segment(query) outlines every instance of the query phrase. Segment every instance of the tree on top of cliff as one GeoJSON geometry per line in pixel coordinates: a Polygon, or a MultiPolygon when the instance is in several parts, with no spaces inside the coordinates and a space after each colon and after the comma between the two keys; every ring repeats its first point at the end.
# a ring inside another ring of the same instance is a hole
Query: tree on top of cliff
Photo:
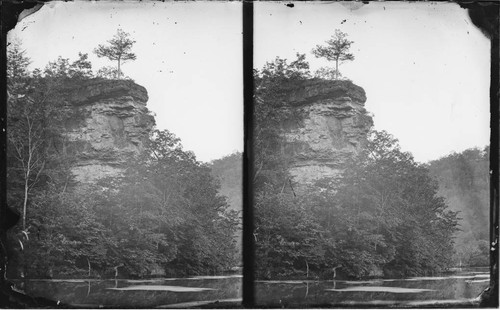
{"type": "Polygon", "coordinates": [[[278,57],[272,62],[266,62],[266,63],[260,72],[260,76],[261,76],[263,80],[268,79],[304,79],[309,77],[309,65],[305,58],[305,54],[301,54],[297,53],[296,55],[297,59],[288,64],[287,59],[283,59],[278,57]]]}
{"type": "Polygon", "coordinates": [[[287,59],[283,59],[278,57],[272,62],[266,62],[266,63],[261,70],[254,70],[254,76],[256,88],[255,93],[257,99],[257,103],[261,101],[266,101],[268,105],[273,105],[274,108],[284,105],[290,90],[295,88],[300,82],[310,78],[309,65],[305,58],[305,54],[296,53],[296,59],[289,63],[288,63],[287,59]]]}
{"type": "Polygon", "coordinates": [[[116,77],[120,78],[122,74],[121,69],[121,64],[129,60],[136,60],[136,55],[131,52],[131,48],[136,41],[129,39],[130,34],[125,32],[121,29],[118,29],[116,33],[111,40],[108,40],[109,46],[99,45],[95,50],[94,48],[94,53],[99,57],[105,57],[113,61],[117,61],[117,66],[116,77]]]}
{"type": "Polygon", "coordinates": [[[68,58],[63,58],[60,55],[56,61],[49,62],[46,66],[43,73],[45,78],[63,79],[88,79],[93,77],[92,69],[92,65],[88,58],[88,54],[79,52],[78,56],[78,60],[70,63],[68,58]]]}
{"type": "Polygon", "coordinates": [[[326,41],[327,45],[325,46],[317,45],[311,52],[318,58],[323,57],[330,61],[335,61],[336,67],[334,73],[335,79],[338,79],[340,74],[338,67],[339,66],[339,62],[350,61],[354,60],[354,55],[348,52],[353,42],[347,39],[347,34],[343,32],[336,28],[334,36],[330,39],[326,41]]]}

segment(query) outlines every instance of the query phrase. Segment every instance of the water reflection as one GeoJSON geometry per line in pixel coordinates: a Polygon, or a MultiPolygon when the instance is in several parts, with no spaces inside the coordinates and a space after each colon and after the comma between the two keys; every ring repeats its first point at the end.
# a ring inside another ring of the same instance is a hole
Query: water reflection
{"type": "Polygon", "coordinates": [[[380,292],[401,293],[418,293],[428,291],[433,291],[435,290],[427,289],[416,289],[399,287],[375,286],[358,286],[356,287],[349,287],[341,289],[326,289],[326,291],[347,291],[370,292],[380,292]]]}
{"type": "Polygon", "coordinates": [[[466,302],[475,299],[488,285],[489,272],[485,271],[450,274],[446,276],[430,277],[417,277],[406,279],[375,279],[356,281],[344,281],[340,280],[328,281],[257,281],[256,286],[256,297],[258,305],[276,307],[292,307],[342,305],[361,305],[365,306],[374,305],[419,305],[431,302],[437,304],[461,301],[466,302]]]}
{"type": "MultiPolygon", "coordinates": [[[[451,301],[463,301],[475,299],[488,285],[489,273],[484,271],[477,272],[464,272],[434,277],[416,277],[405,279],[373,279],[356,281],[338,280],[321,281],[315,280],[260,281],[255,282],[256,300],[258,305],[272,307],[288,307],[342,305],[418,305],[429,301],[447,303],[451,301]]],[[[242,276],[211,276],[209,277],[196,277],[184,279],[174,278],[135,280],[126,279],[100,280],[73,279],[69,280],[23,280],[13,281],[17,288],[21,288],[31,296],[59,300],[64,304],[80,307],[125,307],[129,308],[146,307],[178,308],[185,307],[194,307],[219,301],[232,303],[236,307],[241,302],[242,290],[242,276]]]]}
{"type": "Polygon", "coordinates": [[[228,277],[201,277],[185,279],[163,279],[129,280],[116,279],[112,280],[28,280],[12,280],[17,287],[22,287],[27,294],[34,297],[43,297],[53,300],[58,300],[67,305],[92,308],[99,307],[124,307],[128,308],[147,307],[166,307],[174,305],[199,305],[219,301],[230,301],[236,303],[241,299],[241,276],[232,276],[228,277]]]}

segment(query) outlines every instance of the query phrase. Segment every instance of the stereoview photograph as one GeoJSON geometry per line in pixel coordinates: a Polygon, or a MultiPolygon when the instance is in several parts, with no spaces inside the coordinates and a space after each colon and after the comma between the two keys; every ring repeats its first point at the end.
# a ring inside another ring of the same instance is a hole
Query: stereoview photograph
{"type": "Polygon", "coordinates": [[[489,284],[489,132],[490,40],[472,23],[466,10],[454,3],[362,2],[295,2],[291,5],[275,2],[255,2],[254,7],[254,78],[255,82],[254,175],[255,296],[257,305],[279,307],[403,306],[473,304],[489,284]]]}
{"type": "Polygon", "coordinates": [[[8,232],[8,262],[6,276],[13,284],[12,289],[21,294],[51,301],[59,306],[91,308],[181,307],[218,302],[241,302],[241,239],[243,122],[242,71],[242,11],[240,3],[78,1],[48,3],[20,21],[8,35],[8,204],[21,215],[18,224],[8,232]]]}
{"type": "Polygon", "coordinates": [[[364,2],[174,1],[52,1],[23,12],[7,37],[7,66],[6,197],[11,216],[18,218],[16,225],[7,231],[3,283],[8,283],[10,307],[19,308],[54,307],[105,308],[240,308],[244,306],[272,308],[353,307],[480,307],[490,284],[490,253],[499,245],[490,243],[490,39],[474,24],[468,11],[454,2],[364,2]],[[244,73],[253,73],[253,83],[243,84],[244,73]],[[246,101],[244,114],[244,92],[250,88],[254,95],[246,101]],[[241,253],[253,246],[252,260],[241,253]],[[253,66],[242,59],[244,54],[253,56],[253,66]],[[243,179],[250,188],[243,198],[243,179]],[[252,140],[245,140],[243,131],[251,133],[252,140]],[[254,50],[242,48],[251,40],[254,50]],[[252,28],[245,28],[250,15],[252,28]]]}

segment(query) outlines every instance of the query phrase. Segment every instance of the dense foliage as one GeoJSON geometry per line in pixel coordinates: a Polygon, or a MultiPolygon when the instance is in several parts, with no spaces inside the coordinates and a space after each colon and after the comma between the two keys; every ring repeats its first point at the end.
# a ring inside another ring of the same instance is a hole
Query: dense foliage
{"type": "Polygon", "coordinates": [[[240,224],[238,229],[235,234],[235,236],[237,243],[237,247],[240,253],[242,249],[242,227],[241,225],[243,221],[242,215],[243,201],[243,173],[242,152],[235,152],[231,154],[210,162],[211,173],[213,177],[220,181],[220,194],[228,198],[229,208],[230,210],[234,210],[238,215],[240,219],[240,224]]]}
{"type": "MultiPolygon", "coordinates": [[[[363,255],[356,256],[369,258],[368,263],[383,269],[385,274],[408,275],[417,275],[446,269],[449,265],[453,247],[453,240],[452,236],[456,229],[457,221],[456,213],[447,209],[444,199],[437,195],[438,185],[430,176],[427,168],[416,163],[410,154],[400,151],[397,140],[385,132],[373,131],[369,137],[368,142],[362,153],[347,166],[337,193],[335,193],[335,207],[328,212],[341,213],[342,222],[338,222],[333,237],[345,234],[343,241],[351,247],[357,245],[363,248],[363,255]]],[[[362,264],[354,264],[347,258],[342,264],[351,275],[362,264]]],[[[338,252],[342,253],[344,249],[340,248],[338,252]]],[[[368,273],[369,269],[362,272],[368,273]]]]}
{"type": "Polygon", "coordinates": [[[452,210],[460,212],[459,230],[456,234],[456,239],[454,263],[458,266],[487,266],[489,262],[489,146],[482,149],[469,149],[459,153],[455,153],[429,163],[429,169],[431,173],[438,181],[440,185],[439,194],[444,197],[452,210]]]}
{"type": "Polygon", "coordinates": [[[210,166],[213,176],[220,180],[221,189],[220,192],[227,197],[230,203],[230,208],[236,211],[242,211],[242,191],[243,169],[242,158],[243,154],[240,152],[235,152],[231,154],[210,162],[210,166]]]}
{"type": "Polygon", "coordinates": [[[96,184],[80,184],[75,182],[71,170],[75,163],[75,149],[64,134],[64,122],[77,116],[64,95],[81,81],[92,77],[91,65],[84,54],[80,54],[78,61],[72,63],[61,57],[43,70],[28,71],[29,60],[18,44],[9,49],[8,152],[8,203],[22,214],[23,221],[9,233],[9,276],[42,277],[95,277],[168,275],[211,274],[222,272],[238,264],[234,235],[239,222],[236,212],[229,210],[226,198],[218,194],[219,184],[212,176],[208,166],[197,161],[194,154],[183,150],[179,139],[167,131],[153,131],[141,154],[125,159],[129,164],[122,176],[101,180],[96,184]]]}
{"type": "Polygon", "coordinates": [[[456,213],[448,210],[444,200],[437,196],[438,185],[430,176],[426,167],[415,162],[411,155],[400,150],[396,139],[384,132],[372,131],[364,144],[364,149],[347,163],[341,179],[323,179],[299,194],[294,190],[288,170],[289,157],[282,151],[281,124],[293,115],[292,109],[287,109],[287,91],[309,79],[308,65],[303,54],[299,56],[291,63],[279,58],[255,72],[257,84],[255,103],[256,115],[254,152],[256,157],[254,177],[256,264],[258,278],[270,278],[296,276],[342,276],[355,278],[380,275],[400,276],[421,275],[443,270],[450,266],[450,261],[453,250],[453,234],[456,230],[457,222],[456,213]]]}

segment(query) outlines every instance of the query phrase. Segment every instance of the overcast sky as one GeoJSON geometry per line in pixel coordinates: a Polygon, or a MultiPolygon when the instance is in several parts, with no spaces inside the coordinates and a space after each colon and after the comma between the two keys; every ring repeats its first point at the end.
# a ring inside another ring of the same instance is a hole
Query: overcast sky
{"type": "MultiPolygon", "coordinates": [[[[257,69],[277,57],[293,59],[296,52],[306,53],[313,69],[331,64],[315,58],[310,52],[315,45],[322,44],[338,29],[348,33],[356,60],[340,65],[342,74],[366,90],[368,99],[365,107],[374,115],[375,129],[385,129],[399,139],[403,150],[412,152],[417,160],[423,162],[474,146],[482,147],[489,143],[489,41],[471,22],[466,11],[453,4],[443,3],[409,3],[371,2],[368,6],[358,3],[354,6],[336,3],[295,2],[294,8],[286,7],[283,2],[263,3],[257,2],[254,11],[254,59],[257,69]]],[[[170,130],[182,139],[185,149],[193,150],[199,160],[209,161],[243,148],[242,44],[241,2],[99,2],[52,2],[22,21],[11,34],[21,39],[34,67],[42,67],[59,56],[75,60],[79,52],[88,53],[95,70],[113,63],[96,57],[91,50],[112,37],[118,28],[130,33],[137,42],[133,49],[138,59],[123,66],[123,72],[148,89],[150,99],[147,106],[156,114],[157,128],[170,130]]]]}
{"type": "Polygon", "coordinates": [[[180,137],[185,149],[194,151],[198,160],[209,161],[243,149],[243,97],[242,66],[242,11],[240,3],[221,2],[217,3],[199,2],[114,2],[110,1],[88,2],[59,2],[48,3],[39,11],[23,20],[9,35],[20,38],[29,57],[33,60],[32,67],[42,68],[60,55],[75,61],[79,52],[88,53],[95,72],[101,67],[115,64],[92,53],[94,48],[112,38],[118,28],[128,32],[136,42],[132,49],[138,60],[125,63],[122,68],[125,75],[130,76],[137,83],[147,88],[149,96],[148,108],[156,114],[157,128],[167,129],[180,137]]]}
{"type": "Polygon", "coordinates": [[[367,6],[358,2],[355,6],[337,3],[296,2],[292,9],[281,3],[269,3],[257,2],[255,6],[255,24],[254,60],[256,68],[261,68],[266,62],[278,56],[292,60],[297,52],[306,54],[313,70],[323,66],[335,66],[324,60],[316,59],[311,53],[312,48],[327,41],[337,28],[345,32],[354,43],[351,48],[356,60],[340,65],[341,73],[358,85],[364,88],[367,94],[366,109],[374,115],[375,129],[387,131],[399,139],[403,150],[412,152],[417,161],[423,162],[444,156],[453,151],[459,151],[476,146],[483,147],[489,143],[489,102],[490,42],[471,22],[466,10],[452,3],[371,2],[367,6]]]}

